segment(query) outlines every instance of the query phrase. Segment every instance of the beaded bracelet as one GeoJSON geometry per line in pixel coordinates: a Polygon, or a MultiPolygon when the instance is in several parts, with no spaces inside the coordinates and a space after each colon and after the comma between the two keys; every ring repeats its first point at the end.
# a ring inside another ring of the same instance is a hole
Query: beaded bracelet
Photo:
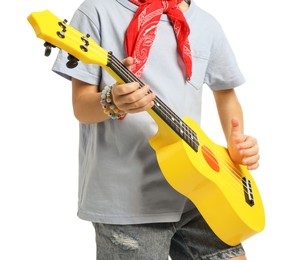
{"type": "Polygon", "coordinates": [[[105,86],[101,94],[101,100],[100,102],[104,111],[104,113],[108,115],[111,119],[116,119],[121,120],[125,118],[126,113],[119,110],[113,102],[111,95],[111,92],[112,86],[105,86]]]}

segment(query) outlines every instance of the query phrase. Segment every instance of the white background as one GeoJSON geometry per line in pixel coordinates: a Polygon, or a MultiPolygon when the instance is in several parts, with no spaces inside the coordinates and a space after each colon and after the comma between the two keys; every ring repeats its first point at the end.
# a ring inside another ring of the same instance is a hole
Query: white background
{"type": "MultiPolygon", "coordinates": [[[[74,259],[95,259],[94,232],[91,223],[77,219],[77,163],[78,125],[72,114],[70,83],[54,74],[51,69],[57,50],[48,58],[43,56],[43,42],[37,38],[27,20],[27,16],[32,12],[48,9],[60,17],[70,19],[81,0],[64,1],[50,0],[7,1],[1,13],[1,42],[0,143],[1,154],[0,159],[0,259],[6,260],[27,259],[33,260],[74,259]]],[[[233,48],[242,71],[247,81],[237,92],[244,109],[246,126],[246,133],[253,135],[259,140],[261,152],[261,167],[253,173],[264,201],[267,221],[265,231],[243,242],[250,260],[275,259],[296,259],[298,252],[299,219],[298,168],[300,143],[299,138],[299,76],[300,45],[299,30],[300,18],[296,0],[255,0],[249,1],[227,0],[196,0],[197,4],[215,16],[222,25],[233,48]]],[[[203,130],[217,143],[224,144],[223,138],[210,91],[205,87],[204,95],[203,130]]]]}

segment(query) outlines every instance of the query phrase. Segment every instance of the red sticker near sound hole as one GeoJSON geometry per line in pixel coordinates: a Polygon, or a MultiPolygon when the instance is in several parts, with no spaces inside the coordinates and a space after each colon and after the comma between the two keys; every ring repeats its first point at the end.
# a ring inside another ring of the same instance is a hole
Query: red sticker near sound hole
{"type": "Polygon", "coordinates": [[[209,165],[214,171],[219,172],[220,170],[220,168],[217,160],[213,153],[212,153],[210,149],[205,146],[202,146],[201,149],[203,155],[206,161],[209,165]]]}

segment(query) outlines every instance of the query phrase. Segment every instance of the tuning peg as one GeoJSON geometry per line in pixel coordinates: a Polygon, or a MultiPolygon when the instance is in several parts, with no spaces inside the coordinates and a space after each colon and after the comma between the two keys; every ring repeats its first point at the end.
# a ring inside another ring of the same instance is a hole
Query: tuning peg
{"type": "Polygon", "coordinates": [[[45,52],[44,55],[48,57],[51,53],[51,49],[54,48],[55,48],[55,46],[48,42],[45,42],[44,44],[45,48],[45,52]]]}
{"type": "Polygon", "coordinates": [[[75,57],[73,55],[69,54],[68,56],[68,60],[69,60],[66,64],[67,67],[71,69],[75,68],[78,64],[78,62],[79,60],[75,57]]]}
{"type": "Polygon", "coordinates": [[[80,45],[81,51],[82,49],[85,53],[86,52],[88,51],[89,41],[90,35],[88,34],[86,34],[86,36],[81,37],[81,39],[84,43],[84,45],[80,45]]]}

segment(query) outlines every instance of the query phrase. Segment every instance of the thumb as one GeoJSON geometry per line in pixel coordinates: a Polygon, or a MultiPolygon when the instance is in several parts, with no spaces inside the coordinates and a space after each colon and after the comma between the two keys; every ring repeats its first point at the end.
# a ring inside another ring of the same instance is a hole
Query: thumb
{"type": "MultiPolygon", "coordinates": [[[[229,150],[234,151],[237,147],[238,149],[238,144],[244,141],[244,136],[242,133],[240,123],[238,118],[237,117],[233,117],[231,120],[231,131],[229,141],[229,150]],[[234,147],[235,147],[233,150],[231,149],[234,147]]],[[[233,155],[236,152],[232,152],[233,155]]]]}
{"type": "Polygon", "coordinates": [[[123,60],[123,63],[130,71],[131,67],[132,63],[133,65],[133,58],[132,57],[128,57],[123,60]]]}
{"type": "Polygon", "coordinates": [[[241,135],[242,133],[240,127],[240,123],[238,119],[239,118],[233,117],[231,121],[231,135],[241,135]]]}

